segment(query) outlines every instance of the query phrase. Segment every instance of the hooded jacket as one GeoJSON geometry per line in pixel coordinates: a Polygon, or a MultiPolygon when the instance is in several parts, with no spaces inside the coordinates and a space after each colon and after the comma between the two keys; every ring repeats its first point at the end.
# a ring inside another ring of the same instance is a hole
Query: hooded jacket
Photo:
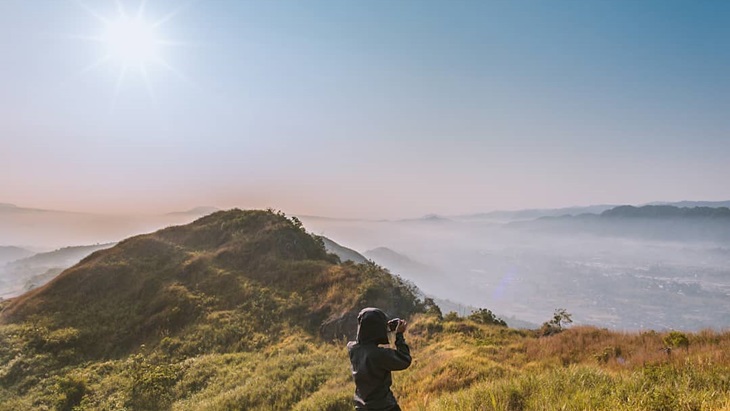
{"type": "Polygon", "coordinates": [[[356,410],[387,410],[396,405],[397,402],[390,388],[392,381],[391,372],[408,368],[411,363],[410,351],[402,333],[397,333],[395,341],[396,350],[379,347],[378,344],[388,344],[387,329],[387,317],[384,312],[376,308],[364,308],[358,315],[357,341],[350,341],[347,345],[352,367],[352,375],[356,385],[354,400],[356,410]]]}

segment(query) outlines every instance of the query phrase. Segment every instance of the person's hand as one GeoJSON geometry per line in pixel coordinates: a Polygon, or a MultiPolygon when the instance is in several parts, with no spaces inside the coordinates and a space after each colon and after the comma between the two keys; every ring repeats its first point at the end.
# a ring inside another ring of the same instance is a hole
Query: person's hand
{"type": "Polygon", "coordinates": [[[404,320],[400,320],[397,328],[396,329],[396,333],[404,333],[407,327],[407,322],[404,320]]]}

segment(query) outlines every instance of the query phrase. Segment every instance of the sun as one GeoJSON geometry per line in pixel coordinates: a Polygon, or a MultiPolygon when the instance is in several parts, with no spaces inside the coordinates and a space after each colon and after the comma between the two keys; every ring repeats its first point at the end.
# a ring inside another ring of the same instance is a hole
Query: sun
{"type": "Polygon", "coordinates": [[[108,22],[101,38],[106,47],[108,57],[123,66],[130,67],[134,66],[141,67],[156,63],[161,57],[162,41],[159,36],[154,25],[144,20],[141,16],[133,18],[122,16],[116,20],[108,22]]]}
{"type": "Polygon", "coordinates": [[[81,0],[75,2],[100,23],[99,30],[95,35],[73,36],[75,38],[95,42],[102,45],[103,54],[99,59],[83,69],[82,73],[93,70],[99,67],[111,65],[117,70],[117,74],[113,105],[128,74],[133,73],[140,76],[144,82],[151,98],[155,99],[149,74],[150,69],[154,67],[161,67],[179,78],[188,81],[182,73],[167,62],[164,57],[165,48],[176,46],[187,45],[186,43],[165,38],[160,32],[160,28],[181,11],[182,7],[155,19],[148,18],[145,8],[147,0],[141,0],[137,9],[132,13],[128,12],[121,0],[115,0],[116,8],[113,16],[106,16],[101,14],[89,7],[81,0]]]}

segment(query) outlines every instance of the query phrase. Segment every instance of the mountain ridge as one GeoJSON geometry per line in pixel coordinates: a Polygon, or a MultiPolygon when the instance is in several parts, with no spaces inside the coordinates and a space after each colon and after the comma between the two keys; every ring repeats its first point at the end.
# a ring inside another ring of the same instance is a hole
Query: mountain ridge
{"type": "Polygon", "coordinates": [[[730,209],[725,207],[678,207],[667,205],[648,205],[639,207],[631,206],[618,206],[598,214],[589,214],[569,215],[553,217],[547,216],[532,220],[508,222],[505,226],[512,228],[562,233],[591,234],[605,236],[634,237],[654,240],[675,241],[704,241],[724,243],[730,241],[730,209]]]}
{"type": "Polygon", "coordinates": [[[338,264],[339,259],[326,251],[317,238],[307,233],[300,224],[274,212],[230,210],[214,213],[185,226],[174,226],[149,234],[129,238],[108,249],[96,251],[45,285],[9,301],[0,316],[0,323],[19,323],[31,318],[44,318],[50,327],[78,329],[80,340],[95,342],[83,348],[93,359],[126,354],[143,344],[160,345],[163,334],[185,346],[204,343],[212,316],[230,334],[219,337],[220,343],[212,348],[239,344],[253,344],[236,331],[227,329],[226,322],[234,318],[249,324],[254,319],[263,329],[247,331],[248,336],[264,343],[288,328],[302,328],[318,338],[352,337],[356,327],[355,314],[362,305],[377,305],[405,317],[420,310],[415,287],[405,284],[375,265],[338,264]],[[330,291],[322,297],[322,288],[330,291]],[[88,328],[89,321],[98,325],[88,328]]]}

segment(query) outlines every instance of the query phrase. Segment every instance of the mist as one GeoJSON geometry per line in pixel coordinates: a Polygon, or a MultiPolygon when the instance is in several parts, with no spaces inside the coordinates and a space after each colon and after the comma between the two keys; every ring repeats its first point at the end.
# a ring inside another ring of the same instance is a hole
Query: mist
{"type": "MultiPolygon", "coordinates": [[[[506,318],[513,317],[536,324],[549,320],[555,308],[566,308],[576,322],[621,330],[730,328],[730,242],[706,232],[703,238],[696,222],[634,220],[605,223],[610,229],[592,229],[565,218],[554,221],[540,219],[520,222],[472,220],[468,221],[434,217],[407,221],[342,221],[303,217],[305,227],[368,256],[367,251],[379,247],[386,247],[430,269],[417,270],[407,267],[389,267],[393,273],[412,281],[427,294],[471,306],[488,308],[506,318]]],[[[730,232],[726,224],[715,224],[720,234],[730,232]]]]}
{"type": "MultiPolygon", "coordinates": [[[[401,220],[373,220],[299,216],[310,233],[323,236],[357,252],[413,283],[427,295],[449,303],[447,310],[462,306],[460,314],[468,313],[468,307],[487,308],[513,323],[538,326],[549,319],[556,308],[566,308],[577,324],[590,324],[619,330],[664,329],[698,330],[705,328],[730,328],[730,219],[684,216],[680,218],[635,218],[615,213],[610,205],[556,210],[528,210],[442,217],[438,216],[401,220]]],[[[157,215],[106,215],[30,209],[5,205],[0,211],[0,298],[10,298],[43,284],[93,251],[110,246],[128,237],[173,225],[185,224],[216,209],[210,207],[157,215]],[[64,248],[53,253],[41,253],[64,248]]],[[[704,207],[711,212],[728,209],[704,207]]]]}

